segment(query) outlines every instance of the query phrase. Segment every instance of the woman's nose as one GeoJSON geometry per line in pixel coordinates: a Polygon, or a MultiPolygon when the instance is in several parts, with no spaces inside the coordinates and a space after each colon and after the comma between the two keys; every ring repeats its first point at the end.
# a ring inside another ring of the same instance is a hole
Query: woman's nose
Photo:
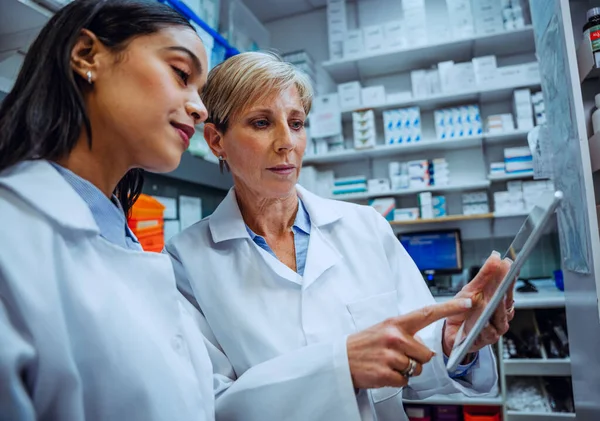
{"type": "Polygon", "coordinates": [[[208,117],[208,113],[206,107],[200,99],[197,99],[193,101],[188,101],[186,104],[186,111],[194,120],[194,124],[199,124],[205,121],[208,117]]]}

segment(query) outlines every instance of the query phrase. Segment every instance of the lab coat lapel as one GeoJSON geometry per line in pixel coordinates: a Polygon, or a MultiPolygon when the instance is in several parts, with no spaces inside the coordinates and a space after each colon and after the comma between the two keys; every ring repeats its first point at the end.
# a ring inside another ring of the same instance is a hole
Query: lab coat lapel
{"type": "Polygon", "coordinates": [[[296,273],[270,254],[254,244],[248,233],[239,208],[235,194],[235,190],[233,187],[209,219],[209,225],[213,240],[216,244],[225,241],[244,241],[248,242],[250,255],[249,256],[255,268],[262,268],[262,262],[278,276],[288,281],[298,284],[302,283],[301,277],[296,273]]]}
{"type": "Polygon", "coordinates": [[[328,239],[326,233],[327,226],[336,222],[341,218],[341,214],[335,208],[330,201],[327,201],[316,195],[297,185],[297,191],[306,208],[311,220],[311,230],[305,270],[303,281],[303,289],[307,288],[316,281],[329,269],[342,260],[342,256],[328,239]]]}
{"type": "Polygon", "coordinates": [[[306,289],[317,280],[329,269],[342,260],[342,256],[332,244],[327,239],[323,232],[317,226],[313,225],[311,231],[304,275],[302,284],[304,289],[306,289]]]}

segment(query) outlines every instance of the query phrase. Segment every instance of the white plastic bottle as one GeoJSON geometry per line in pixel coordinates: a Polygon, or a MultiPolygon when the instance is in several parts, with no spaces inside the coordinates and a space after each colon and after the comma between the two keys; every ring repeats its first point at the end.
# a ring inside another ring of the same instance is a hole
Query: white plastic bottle
{"type": "Polygon", "coordinates": [[[592,121],[594,135],[600,132],[600,94],[595,95],[595,100],[596,110],[593,112],[592,117],[592,121]]]}

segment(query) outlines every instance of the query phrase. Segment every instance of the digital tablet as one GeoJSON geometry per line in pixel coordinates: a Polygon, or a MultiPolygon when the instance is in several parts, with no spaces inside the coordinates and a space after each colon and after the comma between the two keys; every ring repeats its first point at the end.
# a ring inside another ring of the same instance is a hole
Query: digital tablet
{"type": "Polygon", "coordinates": [[[514,261],[509,271],[490,300],[488,304],[476,314],[470,315],[460,328],[456,336],[455,342],[446,366],[447,370],[451,373],[455,371],[462,360],[466,357],[469,349],[473,344],[492,316],[495,311],[502,302],[505,295],[511,286],[512,282],[518,275],[519,271],[543,233],[548,222],[562,199],[563,195],[561,191],[550,191],[542,194],[537,201],[511,244],[502,258],[509,258],[514,261]]]}

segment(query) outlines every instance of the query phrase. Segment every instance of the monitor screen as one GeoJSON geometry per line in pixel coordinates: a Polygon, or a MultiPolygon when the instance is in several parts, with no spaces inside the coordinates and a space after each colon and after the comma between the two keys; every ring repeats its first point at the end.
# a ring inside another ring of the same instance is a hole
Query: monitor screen
{"type": "Polygon", "coordinates": [[[416,233],[407,233],[399,234],[398,237],[402,244],[416,264],[420,271],[426,273],[456,273],[462,271],[462,260],[460,230],[451,230],[449,231],[436,231],[416,233]]]}

